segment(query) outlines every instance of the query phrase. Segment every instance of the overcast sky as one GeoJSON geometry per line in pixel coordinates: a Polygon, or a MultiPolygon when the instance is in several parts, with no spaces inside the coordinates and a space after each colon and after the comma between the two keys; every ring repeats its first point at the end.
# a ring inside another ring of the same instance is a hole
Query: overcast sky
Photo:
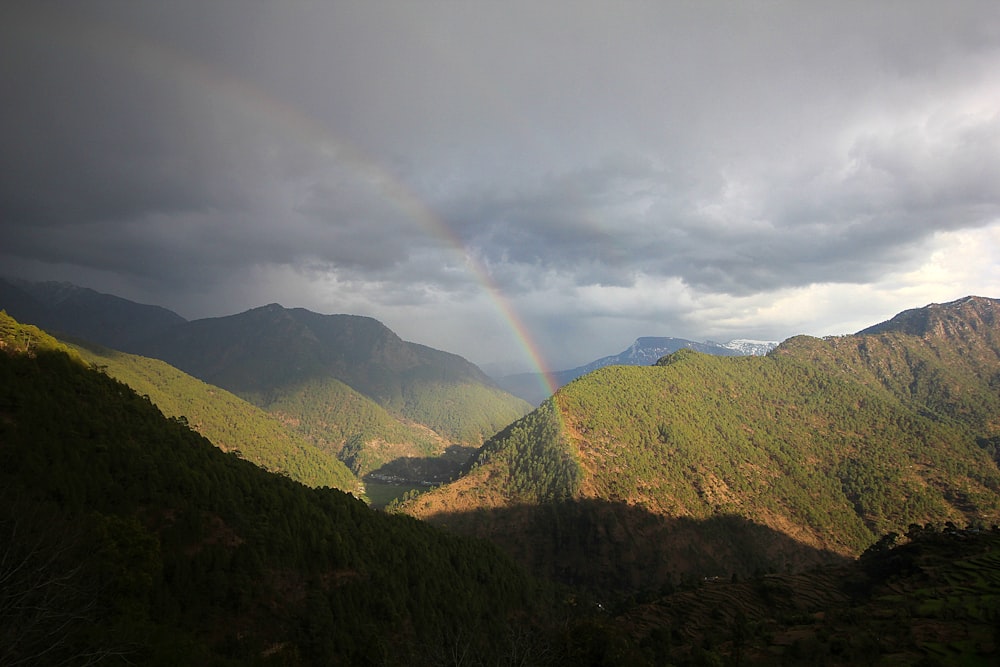
{"type": "Polygon", "coordinates": [[[551,368],[567,368],[620,351],[641,335],[718,340],[850,333],[910,308],[973,294],[1000,298],[1000,2],[605,2],[505,1],[171,2],[2,2],[0,17],[0,273],[31,279],[63,280],[170,308],[189,319],[230,314],[268,303],[375,316],[404,338],[461,354],[491,370],[528,370],[532,343],[551,368]]]}

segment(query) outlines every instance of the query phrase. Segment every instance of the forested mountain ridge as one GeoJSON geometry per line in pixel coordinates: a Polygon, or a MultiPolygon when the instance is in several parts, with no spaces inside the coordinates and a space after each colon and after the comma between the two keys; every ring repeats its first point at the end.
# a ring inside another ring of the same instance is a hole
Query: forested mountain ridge
{"type": "Polygon", "coordinates": [[[305,383],[319,379],[334,378],[371,399],[395,415],[428,426],[447,438],[476,444],[527,411],[528,405],[496,387],[480,369],[459,356],[402,340],[378,320],[354,315],[321,315],[300,308],[286,309],[274,303],[236,315],[192,321],[143,343],[142,353],[161,359],[201,379],[231,391],[264,407],[305,383]]]}
{"type": "Polygon", "coordinates": [[[198,320],[173,328],[139,346],[144,355],[157,357],[205,381],[224,388],[284,419],[322,450],[338,454],[361,476],[397,459],[440,456],[453,443],[477,446],[487,437],[528,411],[529,405],[498,388],[479,368],[459,356],[404,341],[374,318],[349,315],[321,315],[302,309],[289,309],[273,304],[232,316],[198,320]]]}
{"type": "Polygon", "coordinates": [[[635,584],[622,569],[638,573],[650,586],[691,575],[747,574],[757,569],[798,567],[836,555],[856,556],[886,531],[904,531],[911,522],[993,523],[1000,519],[1000,472],[992,455],[1000,448],[1000,350],[996,299],[970,298],[932,308],[924,337],[896,331],[821,339],[800,336],[788,340],[766,357],[722,358],[683,350],[661,359],[655,367],[604,367],[569,384],[536,410],[483,445],[465,477],[404,504],[404,511],[495,539],[538,571],[635,590],[635,584]],[[731,523],[715,535],[686,533],[683,519],[715,520],[731,523]],[[506,522],[541,529],[508,541],[506,522]],[[753,527],[768,527],[792,540],[786,545],[753,527]],[[566,571],[575,548],[589,552],[566,571]],[[489,524],[476,508],[492,511],[495,521],[489,524]],[[563,564],[557,567],[548,561],[558,551],[563,564]]]}
{"type": "MultiPolygon", "coordinates": [[[[445,534],[417,521],[377,513],[337,490],[308,488],[219,451],[179,419],[164,419],[156,407],[35,327],[2,318],[0,327],[0,664],[426,665],[433,664],[639,665],[774,664],[992,664],[996,656],[995,601],[1000,590],[1000,539],[991,531],[910,525],[901,547],[891,548],[899,535],[885,535],[853,564],[832,554],[812,553],[787,535],[731,514],[665,520],[639,505],[593,499],[566,500],[561,491],[588,488],[581,459],[547,446],[564,428],[552,402],[500,434],[510,446],[482,453],[472,474],[504,474],[494,462],[520,461],[518,497],[555,500],[437,517],[467,528],[471,519],[522,543],[527,559],[579,588],[559,591],[534,582],[490,545],[445,534]],[[765,575],[729,577],[733,564],[747,561],[765,575]],[[670,539],[689,561],[664,560],[663,541],[670,539]],[[797,573],[795,565],[824,560],[837,566],[797,573]],[[533,458],[555,473],[535,477],[533,458]],[[590,587],[601,604],[579,590],[590,587]]],[[[682,353],[669,361],[676,367],[704,357],[682,353]]]]}
{"type": "Polygon", "coordinates": [[[286,309],[275,303],[235,315],[189,321],[165,308],[138,303],[67,283],[39,282],[0,278],[0,307],[17,320],[118,350],[161,359],[199,378],[238,393],[259,394],[315,377],[334,377],[393,412],[426,425],[453,439],[475,439],[487,436],[531,408],[498,388],[495,382],[473,364],[458,355],[402,340],[377,319],[352,315],[323,315],[300,308],[286,309]],[[454,413],[485,402],[468,420],[456,419],[454,413]],[[451,403],[444,411],[442,401],[451,403]]]}
{"type": "Polygon", "coordinates": [[[995,345],[995,340],[998,335],[997,306],[999,300],[980,296],[968,296],[961,299],[943,304],[931,304],[925,307],[906,310],[886,321],[867,328],[857,333],[861,335],[895,332],[929,338],[949,339],[953,341],[960,341],[968,337],[965,332],[972,331],[993,339],[991,345],[995,345]]]}
{"type": "Polygon", "coordinates": [[[37,328],[5,318],[0,322],[0,501],[0,664],[315,664],[439,664],[455,649],[490,661],[506,655],[509,636],[533,632],[535,611],[552,600],[491,545],[447,534],[412,519],[373,512],[361,502],[337,490],[309,488],[220,451],[178,419],[165,419],[156,407],[122,383],[89,367],[80,357],[37,328]]]}
{"type": "Polygon", "coordinates": [[[881,387],[914,410],[939,422],[960,426],[973,434],[982,445],[1000,435],[1000,332],[1000,300],[973,296],[944,304],[932,304],[924,308],[908,310],[885,322],[863,330],[854,336],[829,337],[821,341],[807,337],[797,337],[786,342],[775,352],[804,359],[827,371],[843,373],[869,387],[881,387]]]}
{"type": "Polygon", "coordinates": [[[334,453],[322,451],[293,429],[289,429],[276,417],[221,388],[207,384],[159,360],[121,352],[89,343],[63,340],[65,344],[93,366],[128,385],[139,394],[146,396],[169,418],[181,419],[224,451],[231,452],[270,471],[286,475],[309,486],[318,487],[327,486],[358,494],[361,486],[357,478],[334,453]]]}
{"type": "MultiPolygon", "coordinates": [[[[422,482],[437,482],[455,475],[468,452],[498,430],[530,410],[530,405],[501,389],[477,367],[457,355],[402,340],[376,319],[349,315],[322,315],[302,309],[289,309],[273,304],[235,315],[189,322],[167,309],[137,303],[70,284],[0,279],[0,305],[16,318],[98,345],[161,360],[203,381],[230,392],[268,412],[321,457],[338,457],[360,479],[370,475],[422,482]]],[[[314,475],[298,464],[277,450],[277,440],[272,440],[265,466],[298,470],[297,477],[311,484],[330,477],[326,462],[314,475]]],[[[336,473],[339,489],[346,484],[336,473]]]]}
{"type": "Polygon", "coordinates": [[[66,334],[116,349],[130,351],[136,342],[186,321],[183,317],[165,308],[158,306],[137,303],[115,296],[63,282],[33,282],[0,277],[0,306],[12,317],[21,322],[33,324],[49,332],[66,334]]]}

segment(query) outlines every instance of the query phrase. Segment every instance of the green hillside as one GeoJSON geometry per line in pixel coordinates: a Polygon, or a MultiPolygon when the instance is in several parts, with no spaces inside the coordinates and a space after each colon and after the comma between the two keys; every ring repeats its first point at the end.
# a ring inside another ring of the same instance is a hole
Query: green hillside
{"type": "Polygon", "coordinates": [[[359,491],[359,478],[401,458],[433,458],[442,456],[449,444],[432,431],[417,424],[405,424],[377,404],[335,379],[319,378],[268,396],[248,394],[246,400],[188,375],[159,360],[129,354],[82,342],[65,342],[87,361],[145,395],[169,417],[184,417],[192,427],[225,451],[238,451],[239,455],[271,471],[285,474],[310,486],[329,486],[348,491],[359,491]]]}
{"type": "Polygon", "coordinates": [[[0,664],[352,664],[441,664],[456,651],[475,657],[479,664],[507,661],[529,644],[512,645],[508,638],[531,635],[539,590],[491,545],[446,534],[412,519],[372,512],[363,503],[335,489],[312,489],[222,452],[178,419],[165,419],[154,405],[117,380],[89,368],[78,356],[38,329],[0,320],[0,582],[0,664]]]}
{"type": "MultiPolygon", "coordinates": [[[[766,569],[778,554],[805,554],[809,550],[786,533],[735,515],[667,519],[640,506],[585,497],[593,477],[587,457],[567,453],[579,437],[551,403],[500,433],[455,486],[475,479],[480,497],[494,506],[443,516],[454,527],[474,523],[522,545],[530,563],[548,562],[550,575],[575,584],[558,590],[531,579],[490,544],[445,533],[408,517],[378,513],[339,490],[310,488],[221,451],[179,419],[166,419],[152,403],[37,328],[0,319],[0,664],[285,665],[700,665],[993,664],[1000,648],[996,627],[1000,582],[1000,539],[996,530],[913,523],[903,533],[882,535],[857,561],[818,552],[808,562],[830,561],[827,567],[766,569]],[[699,566],[674,582],[662,577],[666,570],[680,575],[678,549],[699,566]],[[525,481],[507,493],[493,488],[493,479],[525,481]],[[746,576],[737,573],[734,564],[747,561],[762,571],[746,576]],[[604,587],[583,577],[602,570],[604,587]],[[509,503],[512,496],[549,501],[509,503]]],[[[703,361],[696,356],[675,358],[658,372],[703,361]]]]}
{"type": "Polygon", "coordinates": [[[319,448],[292,432],[272,415],[224,390],[205,383],[184,373],[161,361],[108,349],[91,344],[65,342],[87,362],[126,384],[141,395],[147,396],[167,417],[182,418],[194,429],[224,451],[232,452],[268,470],[286,475],[309,486],[318,487],[327,486],[353,492],[359,491],[359,482],[336,456],[319,448]]]}
{"type": "Polygon", "coordinates": [[[280,414],[325,451],[339,453],[348,448],[342,458],[360,475],[368,474],[397,459],[435,457],[452,445],[478,446],[496,431],[529,411],[529,404],[501,390],[475,366],[459,356],[404,341],[375,319],[349,315],[321,315],[302,309],[286,309],[274,304],[236,315],[190,322],[147,340],[141,347],[144,354],[159,358],[203,380],[225,388],[259,406],[280,414]]]}
{"type": "Polygon", "coordinates": [[[399,398],[388,402],[388,408],[409,420],[426,425],[458,442],[478,445],[504,427],[525,414],[531,406],[496,387],[473,381],[457,382],[428,381],[408,388],[399,398]]]}
{"type": "Polygon", "coordinates": [[[559,401],[593,465],[587,492],[602,498],[642,503],[659,514],[700,517],[731,512],[750,518],[774,515],[810,532],[818,545],[856,554],[879,535],[915,521],[979,519],[992,520],[997,516],[1000,473],[976,443],[976,436],[965,423],[947,422],[916,410],[881,388],[863,384],[843,373],[824,372],[785,349],[772,357],[727,360],[693,353],[665,359],[660,367],[641,372],[618,366],[570,389],[559,401]],[[612,388],[617,403],[610,401],[608,388],[612,388]]]}
{"type": "Polygon", "coordinates": [[[821,340],[805,337],[792,338],[766,357],[721,358],[684,350],[662,359],[656,367],[605,367],[569,384],[534,412],[485,443],[464,478],[406,503],[405,511],[480,535],[493,537],[537,570],[552,573],[555,566],[546,559],[558,552],[563,563],[573,560],[572,550],[553,548],[553,541],[592,552],[593,557],[579,559],[579,571],[561,573],[561,577],[635,589],[696,575],[749,574],[756,570],[802,567],[839,556],[856,556],[887,531],[902,531],[912,522],[994,523],[1000,516],[1000,472],[993,457],[1000,432],[1000,353],[995,300],[973,298],[938,309],[940,324],[923,337],[894,331],[821,340]],[[739,520],[729,532],[691,537],[678,519],[711,520],[727,517],[739,520]],[[726,561],[734,539],[758,542],[757,557],[726,561]],[[794,540],[761,545],[753,526],[765,526],[794,540]],[[527,528],[532,537],[505,538],[518,532],[504,522],[527,528]],[[584,501],[598,501],[599,512],[580,509],[584,501]],[[629,553],[624,564],[613,559],[629,553]]]}
{"type": "Polygon", "coordinates": [[[266,395],[247,394],[247,399],[272,414],[294,430],[320,450],[339,457],[354,473],[361,477],[401,457],[424,457],[439,456],[447,446],[446,442],[430,429],[413,424],[405,424],[376,403],[338,380],[329,377],[311,379],[266,395]]]}

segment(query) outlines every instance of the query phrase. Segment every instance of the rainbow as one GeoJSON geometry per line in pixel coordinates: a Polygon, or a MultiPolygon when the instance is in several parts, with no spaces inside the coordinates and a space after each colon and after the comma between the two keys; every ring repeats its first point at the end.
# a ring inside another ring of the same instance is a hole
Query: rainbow
{"type": "MultiPolygon", "coordinates": [[[[331,156],[346,165],[403,213],[413,220],[432,236],[443,240],[464,259],[464,264],[488,296],[498,314],[541,379],[542,388],[550,395],[559,387],[529,329],[513,305],[496,283],[483,263],[476,259],[446,222],[406,184],[360,149],[332,133],[329,128],[296,108],[268,94],[260,88],[217,67],[148,37],[122,31],[108,24],[93,22],[75,22],[72,26],[59,31],[62,47],[73,46],[89,54],[103,55],[140,73],[161,78],[165,75],[203,97],[223,99],[241,113],[249,113],[262,119],[265,126],[280,130],[302,144],[331,156]]],[[[66,26],[57,20],[55,25],[66,26]]]]}
{"type": "Polygon", "coordinates": [[[530,331],[510,301],[496,283],[484,265],[469,252],[460,238],[435,212],[406,185],[372,160],[360,154],[354,148],[338,142],[339,149],[351,155],[350,164],[365,172],[368,182],[376,184],[377,188],[405,214],[412,218],[433,236],[443,239],[451,248],[462,256],[467,267],[490,298],[496,310],[509,329],[541,379],[545,391],[550,395],[555,393],[558,385],[530,331]]]}

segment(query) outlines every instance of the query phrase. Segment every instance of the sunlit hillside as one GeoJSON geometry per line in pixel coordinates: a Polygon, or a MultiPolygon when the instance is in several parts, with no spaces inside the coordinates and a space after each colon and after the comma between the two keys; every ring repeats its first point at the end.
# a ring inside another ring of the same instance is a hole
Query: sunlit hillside
{"type": "Polygon", "coordinates": [[[360,482],[333,453],[323,451],[289,429],[274,416],[223,389],[205,383],[184,373],[161,361],[129,354],[82,342],[65,342],[68,346],[94,367],[123,382],[141,395],[147,396],[167,417],[180,419],[224,451],[232,452],[266,469],[315,487],[327,486],[360,494],[360,482]]]}
{"type": "Polygon", "coordinates": [[[888,328],[879,333],[825,339],[794,337],[766,357],[719,358],[684,350],[662,359],[656,367],[606,367],[574,381],[538,409],[485,443],[464,478],[404,503],[403,510],[456,529],[493,538],[544,572],[559,571],[565,579],[612,581],[626,589],[682,578],[802,567],[817,561],[856,556],[887,531],[904,531],[910,523],[945,522],[990,524],[1000,519],[1000,474],[994,456],[1000,425],[998,300],[974,298],[935,308],[929,315],[936,324],[919,336],[888,328]],[[715,523],[721,529],[690,535],[690,521],[715,523]],[[646,580],[635,580],[625,572],[643,572],[646,580]]]}

